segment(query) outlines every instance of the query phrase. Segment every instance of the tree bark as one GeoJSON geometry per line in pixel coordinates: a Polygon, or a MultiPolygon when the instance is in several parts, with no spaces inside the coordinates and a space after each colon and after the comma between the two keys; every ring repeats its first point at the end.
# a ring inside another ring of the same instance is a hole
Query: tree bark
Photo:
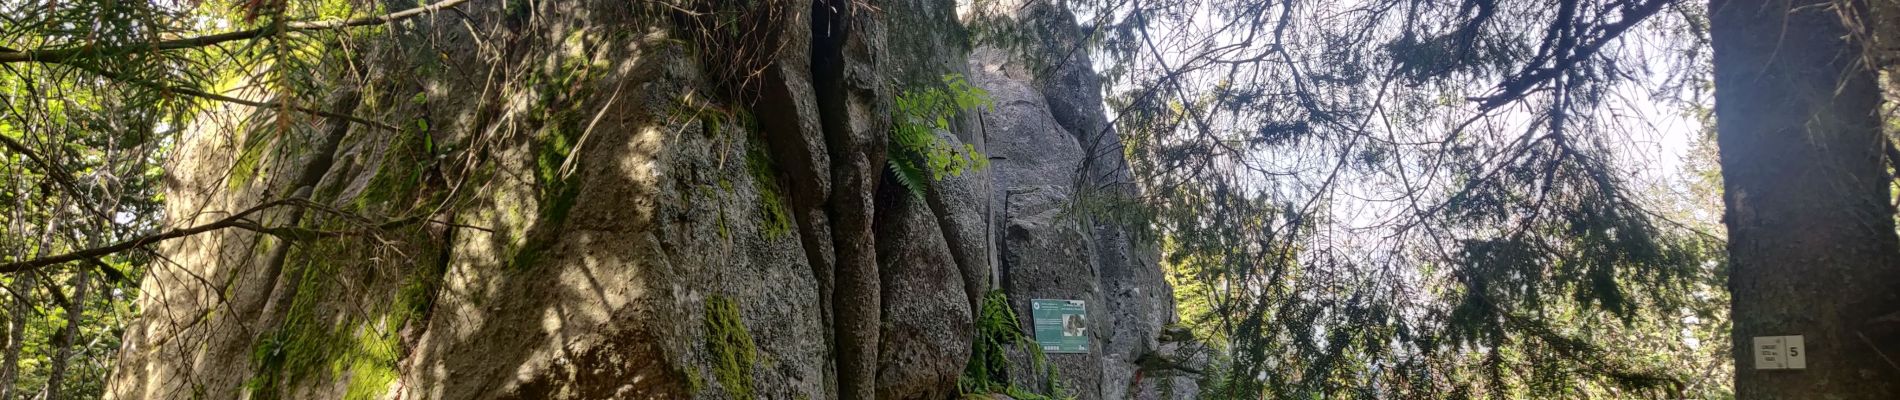
{"type": "Polygon", "coordinates": [[[75,269],[73,281],[73,294],[65,304],[66,316],[66,323],[61,334],[61,339],[57,345],[56,355],[51,359],[46,387],[47,399],[60,400],[65,398],[62,390],[65,375],[77,344],[81,342],[78,338],[88,294],[90,266],[81,266],[75,269]]]}
{"type": "Polygon", "coordinates": [[[1884,143],[1876,111],[1880,102],[1872,68],[1863,62],[1861,37],[1830,4],[1845,6],[1845,12],[1865,11],[1866,0],[1711,0],[1710,15],[1714,54],[1718,140],[1724,183],[1729,245],[1736,399],[1900,399],[1900,369],[1894,363],[1896,335],[1875,325],[1875,319],[1900,309],[1900,266],[1894,262],[1899,254],[1882,151],[1884,143]],[[1755,336],[1804,335],[1807,368],[1796,370],[1758,370],[1752,345],[1755,336]]]}
{"type": "Polygon", "coordinates": [[[4,360],[0,362],[0,400],[9,400],[16,397],[14,392],[20,358],[23,348],[26,324],[29,322],[31,309],[29,293],[35,284],[33,273],[18,274],[11,290],[14,295],[10,297],[9,335],[10,340],[5,351],[4,360]]]}
{"type": "MultiPolygon", "coordinates": [[[[30,321],[33,308],[30,295],[36,284],[37,272],[31,271],[16,276],[12,289],[10,339],[3,361],[0,359],[0,400],[12,400],[20,395],[16,392],[19,372],[19,361],[24,350],[25,330],[30,321]]],[[[52,252],[53,234],[59,227],[57,218],[49,218],[41,229],[38,246],[33,253],[36,258],[52,252]]]]}

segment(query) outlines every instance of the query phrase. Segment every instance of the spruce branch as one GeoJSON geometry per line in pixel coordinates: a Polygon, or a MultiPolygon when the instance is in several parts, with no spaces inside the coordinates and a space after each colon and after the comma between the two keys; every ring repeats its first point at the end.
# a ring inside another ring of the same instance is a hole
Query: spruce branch
{"type": "Polygon", "coordinates": [[[351,19],[287,22],[280,27],[272,26],[200,36],[157,41],[145,44],[118,46],[103,46],[93,43],[46,49],[37,49],[17,51],[0,50],[0,63],[12,63],[31,62],[64,64],[72,61],[100,56],[153,52],[205,47],[233,41],[266,38],[290,32],[329,30],[387,24],[456,7],[470,0],[445,0],[436,3],[377,16],[351,19]]]}

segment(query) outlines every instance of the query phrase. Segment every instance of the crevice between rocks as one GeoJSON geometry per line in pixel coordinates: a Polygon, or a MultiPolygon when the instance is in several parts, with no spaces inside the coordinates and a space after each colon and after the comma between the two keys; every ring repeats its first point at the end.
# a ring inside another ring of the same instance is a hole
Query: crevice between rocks
{"type": "Polygon", "coordinates": [[[853,4],[842,0],[820,0],[813,3],[812,26],[812,81],[823,133],[831,157],[832,191],[826,212],[831,222],[835,255],[832,273],[832,323],[839,399],[869,399],[874,397],[881,307],[872,222],[874,189],[879,175],[873,161],[871,143],[853,122],[854,107],[860,108],[849,89],[847,50],[854,25],[853,4]]]}
{"type": "Polygon", "coordinates": [[[826,386],[841,399],[871,399],[875,394],[880,307],[877,257],[873,232],[874,196],[882,165],[882,135],[853,122],[866,116],[865,95],[876,96],[876,91],[852,91],[847,50],[856,14],[848,0],[815,0],[807,4],[789,3],[790,12],[809,6],[809,25],[788,27],[787,48],[767,73],[755,106],[770,153],[792,188],[790,202],[799,231],[801,246],[817,280],[833,373],[826,378],[826,386]]]}

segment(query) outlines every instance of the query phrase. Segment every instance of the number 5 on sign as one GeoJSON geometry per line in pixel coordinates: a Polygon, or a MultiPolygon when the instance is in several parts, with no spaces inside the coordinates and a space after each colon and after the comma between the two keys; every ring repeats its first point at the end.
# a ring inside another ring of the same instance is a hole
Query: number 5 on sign
{"type": "Polygon", "coordinates": [[[1805,369],[1805,352],[1803,346],[1803,336],[1795,335],[1793,336],[1771,336],[1753,337],[1753,343],[1755,368],[1759,370],[1782,369],[1805,369]]]}

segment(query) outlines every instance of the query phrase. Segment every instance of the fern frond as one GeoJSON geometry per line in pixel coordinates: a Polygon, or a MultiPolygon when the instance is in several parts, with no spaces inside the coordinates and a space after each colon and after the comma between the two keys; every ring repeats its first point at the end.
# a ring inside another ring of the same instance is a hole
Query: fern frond
{"type": "Polygon", "coordinates": [[[895,125],[888,134],[887,153],[890,165],[899,182],[919,198],[924,197],[924,185],[950,177],[961,176],[964,171],[982,168],[987,165],[987,158],[966,143],[962,148],[938,136],[938,132],[950,131],[952,117],[968,110],[993,104],[986,91],[968,84],[961,75],[951,74],[944,77],[945,88],[929,88],[905,92],[896,98],[892,119],[895,125]]]}
{"type": "Polygon", "coordinates": [[[928,179],[925,172],[911,163],[905,161],[900,157],[891,157],[888,162],[897,182],[918,199],[923,199],[925,195],[925,185],[928,179]]]}

